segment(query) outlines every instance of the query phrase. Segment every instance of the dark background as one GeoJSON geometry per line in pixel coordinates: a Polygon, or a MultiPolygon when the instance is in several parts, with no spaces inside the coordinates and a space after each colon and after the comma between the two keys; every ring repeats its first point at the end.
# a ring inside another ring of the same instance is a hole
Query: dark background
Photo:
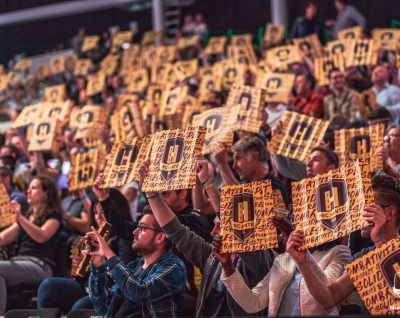
{"type": "MultiPolygon", "coordinates": [[[[127,30],[129,21],[137,21],[139,25],[139,34],[135,36],[136,43],[140,38],[143,32],[152,29],[151,10],[145,10],[137,12],[129,12],[122,9],[111,9],[84,14],[7,27],[0,27],[0,63],[5,63],[16,54],[24,52],[29,56],[43,53],[47,49],[52,49],[59,43],[63,43],[66,47],[70,47],[70,40],[76,33],[80,26],[86,26],[88,34],[99,34],[110,26],[119,25],[122,31],[127,30]]],[[[198,0],[194,5],[182,8],[182,14],[191,13],[200,13],[204,15],[210,30],[216,30],[225,31],[229,28],[244,29],[254,32],[271,20],[270,0],[198,0]]],[[[400,20],[400,0],[354,0],[350,2],[368,19],[368,29],[379,27],[389,27],[392,19],[400,20]]],[[[0,13],[23,9],[36,6],[62,2],[66,0],[1,0],[0,5],[0,13]]],[[[316,0],[319,10],[318,15],[321,20],[335,19],[337,14],[332,0],[316,0]]],[[[297,16],[303,15],[303,0],[288,0],[289,23],[291,25],[297,16]]]]}

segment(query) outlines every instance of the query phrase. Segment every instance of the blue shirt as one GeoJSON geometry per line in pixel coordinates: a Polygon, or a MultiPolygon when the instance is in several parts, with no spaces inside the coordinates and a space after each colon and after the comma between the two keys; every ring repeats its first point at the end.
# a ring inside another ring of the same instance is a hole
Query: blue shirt
{"type": "Polygon", "coordinates": [[[140,304],[141,308],[141,316],[146,317],[178,317],[181,313],[186,285],[186,269],[182,261],[169,250],[162,256],[145,269],[137,270],[138,267],[142,268],[145,260],[141,258],[126,265],[116,256],[109,259],[104,265],[97,268],[92,265],[92,271],[89,280],[89,295],[92,302],[97,313],[105,315],[105,318],[116,316],[118,311],[124,304],[126,299],[130,300],[134,303],[140,304]],[[107,283],[108,279],[107,272],[116,284],[110,289],[108,288],[107,283]],[[139,277],[134,273],[140,273],[139,277]]]}
{"type": "Polygon", "coordinates": [[[287,286],[283,295],[277,315],[278,317],[282,317],[301,316],[300,307],[300,297],[299,286],[302,275],[300,271],[296,268],[294,275],[287,286]]]}

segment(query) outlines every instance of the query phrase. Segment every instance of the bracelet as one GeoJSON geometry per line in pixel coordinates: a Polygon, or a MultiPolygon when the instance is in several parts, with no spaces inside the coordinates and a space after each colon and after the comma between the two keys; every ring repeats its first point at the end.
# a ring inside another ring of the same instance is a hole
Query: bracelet
{"type": "Polygon", "coordinates": [[[88,195],[86,194],[80,198],[80,200],[84,200],[84,199],[88,198],[88,195]]]}
{"type": "Polygon", "coordinates": [[[159,194],[155,194],[152,196],[146,196],[147,199],[153,199],[157,197],[158,195],[159,194]]]}
{"type": "Polygon", "coordinates": [[[206,180],[207,181],[201,182],[200,181],[201,185],[201,186],[205,186],[203,185],[209,180],[209,176],[206,180]]]}
{"type": "Polygon", "coordinates": [[[211,183],[208,187],[204,189],[204,193],[208,190],[213,186],[214,186],[214,183],[211,182],[211,183]]]}

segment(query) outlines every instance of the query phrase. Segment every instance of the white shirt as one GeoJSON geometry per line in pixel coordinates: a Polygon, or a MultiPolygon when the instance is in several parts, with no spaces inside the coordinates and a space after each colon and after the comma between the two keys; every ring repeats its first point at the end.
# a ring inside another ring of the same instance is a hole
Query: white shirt
{"type": "Polygon", "coordinates": [[[130,188],[133,188],[137,190],[137,195],[135,200],[131,202],[129,202],[130,208],[130,213],[132,217],[133,221],[137,222],[136,221],[138,214],[138,210],[137,212],[138,206],[138,204],[140,195],[140,191],[138,182],[133,181],[129,183],[122,186],[121,189],[121,193],[123,193],[130,188]]]}
{"type": "Polygon", "coordinates": [[[274,110],[270,110],[267,105],[267,107],[265,107],[265,109],[268,115],[268,118],[267,123],[272,130],[277,124],[277,123],[282,117],[284,113],[287,109],[287,107],[285,104],[281,103],[277,105],[277,106],[274,110]]]}

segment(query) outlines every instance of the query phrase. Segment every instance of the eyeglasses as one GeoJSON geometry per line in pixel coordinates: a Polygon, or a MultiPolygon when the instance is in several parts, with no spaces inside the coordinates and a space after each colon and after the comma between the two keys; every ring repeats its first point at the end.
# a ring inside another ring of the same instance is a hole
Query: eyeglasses
{"type": "Polygon", "coordinates": [[[344,75],[340,75],[332,77],[333,80],[343,79],[344,77],[344,75]]]}
{"type": "Polygon", "coordinates": [[[392,140],[396,137],[400,137],[400,134],[390,134],[392,135],[388,135],[384,136],[384,141],[386,142],[390,140],[388,139],[392,140]]]}
{"type": "Polygon", "coordinates": [[[138,230],[139,228],[139,232],[142,233],[143,233],[143,229],[147,229],[159,232],[164,232],[156,229],[155,229],[147,227],[141,224],[140,223],[137,227],[138,230]]]}

